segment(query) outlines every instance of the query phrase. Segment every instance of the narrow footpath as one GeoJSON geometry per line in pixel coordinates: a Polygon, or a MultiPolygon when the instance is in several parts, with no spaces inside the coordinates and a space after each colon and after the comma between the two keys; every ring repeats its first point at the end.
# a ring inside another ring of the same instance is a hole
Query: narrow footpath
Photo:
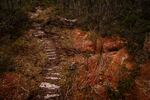
{"type": "MultiPolygon", "coordinates": [[[[33,21],[32,24],[32,29],[31,33],[33,37],[38,39],[42,42],[43,48],[44,46],[43,50],[45,53],[47,60],[45,65],[46,66],[42,68],[42,72],[43,78],[44,78],[42,83],[40,83],[39,87],[38,94],[36,94],[36,96],[31,99],[33,100],[63,100],[62,96],[61,95],[60,83],[59,83],[61,78],[60,71],[61,67],[57,65],[59,65],[59,58],[57,53],[56,44],[53,40],[53,36],[48,36],[48,34],[46,34],[42,25],[40,22],[37,22],[33,21]]],[[[33,15],[32,17],[31,15],[31,21],[34,17],[35,14],[36,16],[38,11],[36,11],[31,14],[33,15]]],[[[38,8],[37,10],[39,10],[38,8]]]]}

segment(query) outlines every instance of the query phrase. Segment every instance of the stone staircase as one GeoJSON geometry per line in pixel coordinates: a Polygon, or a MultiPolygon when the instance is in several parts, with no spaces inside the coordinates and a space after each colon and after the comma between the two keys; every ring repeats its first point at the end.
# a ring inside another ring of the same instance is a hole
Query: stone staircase
{"type": "Polygon", "coordinates": [[[47,57],[47,63],[43,69],[43,76],[44,78],[42,84],[41,82],[39,88],[40,88],[38,93],[36,97],[34,97],[34,100],[63,100],[62,96],[61,95],[60,83],[59,82],[61,78],[60,72],[60,68],[61,67],[57,66],[59,62],[58,61],[58,56],[56,50],[57,52],[55,45],[55,44],[51,38],[47,36],[43,30],[42,31],[42,26],[39,25],[41,24],[35,23],[34,22],[33,27],[35,31],[32,33],[33,37],[40,39],[40,41],[42,41],[44,47],[43,49],[47,57]]]}

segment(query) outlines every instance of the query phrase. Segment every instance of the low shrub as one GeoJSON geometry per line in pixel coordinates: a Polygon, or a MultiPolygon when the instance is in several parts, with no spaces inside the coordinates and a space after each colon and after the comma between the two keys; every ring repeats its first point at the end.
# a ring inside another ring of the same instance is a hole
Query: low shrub
{"type": "Polygon", "coordinates": [[[14,37],[20,35],[22,30],[25,29],[26,25],[27,26],[28,19],[27,16],[23,10],[17,9],[19,10],[14,11],[10,12],[12,11],[4,10],[0,10],[0,33],[3,33],[1,36],[8,34],[10,34],[14,37]]]}

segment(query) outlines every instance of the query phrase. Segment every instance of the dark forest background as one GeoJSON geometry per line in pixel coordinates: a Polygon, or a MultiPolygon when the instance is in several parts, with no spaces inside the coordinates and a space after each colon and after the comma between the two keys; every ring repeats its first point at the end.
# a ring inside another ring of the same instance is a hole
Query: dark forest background
{"type": "Polygon", "coordinates": [[[127,44],[127,46],[131,52],[132,50],[135,54],[139,49],[143,48],[143,45],[146,37],[150,30],[150,0],[42,0],[44,1],[36,0],[1,0],[0,3],[0,38],[2,38],[8,35],[11,37],[9,38],[15,38],[21,35],[22,31],[23,31],[28,27],[30,26],[30,22],[28,18],[28,12],[33,10],[37,6],[48,6],[52,4],[56,6],[56,14],[64,17],[70,19],[77,19],[78,21],[78,27],[80,27],[86,30],[91,30],[103,36],[115,34],[125,37],[130,44],[127,44]]]}
{"type": "MultiPolygon", "coordinates": [[[[109,34],[116,33],[125,34],[132,33],[136,34],[137,33],[141,33],[141,34],[149,31],[150,27],[150,14],[149,10],[150,10],[149,4],[150,6],[150,1],[148,0],[43,0],[45,3],[45,5],[49,3],[54,3],[58,5],[59,9],[63,14],[65,17],[70,18],[75,18],[79,19],[79,23],[87,29],[97,30],[99,33],[104,34],[109,34]]],[[[0,31],[4,32],[14,28],[13,26],[19,25],[24,23],[26,19],[26,15],[25,14],[27,10],[32,9],[30,8],[39,4],[41,5],[43,4],[44,6],[44,3],[40,3],[40,0],[1,0],[0,3],[0,10],[1,14],[0,19],[0,31]],[[23,20],[19,24],[20,21],[18,20],[23,20]]]]}

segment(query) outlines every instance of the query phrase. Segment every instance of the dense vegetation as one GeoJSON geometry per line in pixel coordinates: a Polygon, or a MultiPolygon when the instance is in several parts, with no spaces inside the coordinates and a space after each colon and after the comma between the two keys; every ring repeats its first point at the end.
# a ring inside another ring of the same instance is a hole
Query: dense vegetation
{"type": "Polygon", "coordinates": [[[61,10],[62,8],[63,12],[67,12],[64,14],[68,15],[67,17],[81,18],[85,25],[87,21],[88,26],[94,29],[98,29],[101,32],[109,33],[118,32],[122,32],[127,33],[132,32],[136,33],[147,32],[149,29],[150,21],[149,23],[150,14],[149,9],[149,4],[150,4],[149,0],[107,0],[77,0],[79,1],[73,0],[60,0],[61,10]],[[109,32],[108,30],[109,27],[109,32]]]}
{"type": "Polygon", "coordinates": [[[1,26],[0,30],[3,33],[9,30],[13,29],[20,29],[18,28],[14,28],[15,27],[14,26],[18,27],[19,26],[21,27],[24,22],[26,22],[26,15],[25,15],[27,8],[28,10],[31,6],[40,4],[40,5],[44,4],[53,3],[57,4],[64,15],[69,18],[75,18],[79,19],[79,22],[81,25],[86,27],[86,29],[95,30],[102,34],[106,34],[119,33],[124,35],[131,34],[145,33],[149,31],[150,29],[150,14],[149,10],[150,10],[149,6],[150,2],[149,0],[98,0],[77,0],[79,1],[73,0],[43,0],[44,3],[42,3],[37,0],[25,0],[27,1],[21,0],[1,0],[0,2],[1,6],[0,4],[1,11],[0,9],[1,14],[1,18],[0,18],[2,22],[0,22],[1,26]],[[22,23],[18,24],[21,20],[22,23]]]}
{"type": "MultiPolygon", "coordinates": [[[[34,32],[30,31],[30,29],[33,30],[34,23],[40,24],[41,30],[45,32],[49,36],[54,35],[58,35],[59,39],[54,41],[59,41],[60,49],[63,48],[62,52],[67,52],[65,56],[67,55],[72,58],[79,54],[85,58],[86,58],[87,62],[83,68],[77,64],[74,69],[68,70],[68,66],[69,66],[67,57],[66,56],[67,61],[62,63],[67,63],[66,69],[63,73],[67,73],[66,75],[67,77],[64,83],[67,92],[65,95],[69,97],[75,96],[80,94],[72,94],[78,92],[84,93],[83,97],[90,97],[91,91],[93,92],[90,86],[85,82],[88,81],[93,82],[92,87],[95,85],[94,81],[99,78],[100,76],[98,71],[92,73],[88,68],[88,66],[93,67],[95,64],[88,65],[89,58],[93,56],[97,53],[96,49],[97,44],[101,46],[101,43],[97,42],[99,38],[102,39],[109,38],[107,42],[117,43],[121,38],[125,42],[122,48],[126,47],[125,48],[133,58],[135,61],[135,68],[131,71],[127,70],[124,65],[118,65],[119,67],[123,67],[123,72],[130,73],[128,77],[119,80],[118,86],[116,87],[117,91],[111,87],[106,87],[107,92],[107,96],[112,100],[119,100],[124,98],[124,93],[128,92],[128,90],[132,89],[135,83],[134,82],[139,73],[141,64],[144,64],[147,59],[150,58],[149,52],[143,49],[147,37],[148,40],[148,35],[150,31],[150,0],[0,0],[0,62],[0,77],[5,73],[12,72],[19,76],[19,81],[22,81],[21,86],[27,87],[30,92],[26,93],[23,91],[23,95],[27,95],[26,98],[36,90],[38,86],[38,81],[40,81],[42,68],[45,66],[45,55],[42,49],[42,44],[37,44],[39,43],[37,39],[33,37],[34,32]],[[94,44],[94,49],[96,52],[90,51],[84,51],[76,50],[72,46],[74,42],[74,33],[72,37],[71,32],[77,33],[76,30],[72,29],[75,26],[75,28],[84,30],[85,31],[79,31],[79,35],[80,34],[86,35],[84,38],[80,37],[75,40],[80,45],[83,40],[85,45],[89,43],[91,48],[94,44]],[[41,13],[42,18],[38,20],[32,20],[30,14],[30,13],[34,13],[40,15],[41,13]],[[62,27],[66,23],[75,19],[75,25],[70,28],[62,27]],[[76,83],[82,86],[83,85],[82,91],[80,91],[80,87],[76,86],[76,83]],[[88,74],[91,74],[91,79],[92,80],[88,79],[88,74]],[[78,89],[79,87],[79,91],[73,91],[74,88],[78,89]],[[96,76],[96,79],[93,81],[92,79],[96,76]],[[28,32],[33,36],[29,36],[28,32]],[[71,55],[67,53],[71,51],[71,55]],[[86,41],[86,36],[88,36],[88,38],[86,41]],[[46,9],[44,13],[44,9],[46,9]],[[75,72],[79,72],[76,74],[75,72]]],[[[103,50],[103,43],[98,53],[98,64],[100,63],[99,59],[103,60],[102,56],[104,52],[109,53],[104,51],[103,50]]],[[[118,49],[114,48],[109,51],[119,52],[120,48],[118,49]]],[[[100,66],[96,65],[95,69],[100,66]]],[[[16,95],[20,95],[18,91],[16,95]]],[[[16,86],[21,90],[19,86],[16,86]]],[[[113,66],[117,65],[110,65],[113,66]]],[[[7,98],[7,91],[6,96],[7,98]]]]}
{"type": "Polygon", "coordinates": [[[127,45],[127,46],[132,53],[137,52],[137,50],[143,48],[143,44],[145,40],[145,38],[147,34],[150,30],[150,14],[149,10],[150,10],[149,4],[150,6],[150,1],[148,0],[59,0],[59,4],[58,2],[61,11],[64,16],[68,18],[73,18],[78,19],[79,26],[80,26],[87,30],[93,30],[102,35],[107,35],[118,34],[124,37],[126,37],[127,41],[131,44],[127,45]],[[138,44],[138,46],[134,45],[137,44],[138,44]]]}

